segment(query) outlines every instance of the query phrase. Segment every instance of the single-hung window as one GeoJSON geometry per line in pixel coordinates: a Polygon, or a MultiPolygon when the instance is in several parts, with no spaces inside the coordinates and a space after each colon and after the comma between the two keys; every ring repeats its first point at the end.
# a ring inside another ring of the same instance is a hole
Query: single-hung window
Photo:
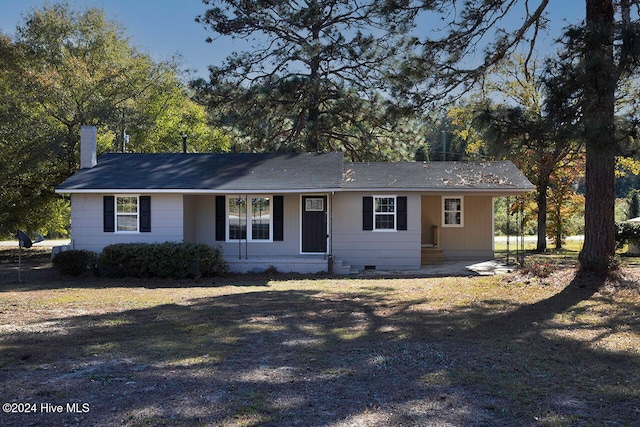
{"type": "Polygon", "coordinates": [[[139,229],[138,202],[138,196],[116,196],[116,210],[115,214],[116,218],[116,232],[137,232],[139,229]]]}
{"type": "Polygon", "coordinates": [[[443,197],[443,226],[448,227],[463,227],[463,197],[443,197]]]}
{"type": "Polygon", "coordinates": [[[374,208],[374,230],[396,230],[396,196],[373,196],[374,208]]]}

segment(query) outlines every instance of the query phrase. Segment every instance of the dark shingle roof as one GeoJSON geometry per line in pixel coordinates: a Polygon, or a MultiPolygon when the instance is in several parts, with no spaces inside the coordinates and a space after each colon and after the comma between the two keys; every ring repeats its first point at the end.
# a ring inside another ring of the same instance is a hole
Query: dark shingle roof
{"type": "Polygon", "coordinates": [[[461,162],[343,163],[343,153],[272,153],[184,154],[180,153],[144,154],[108,153],[99,157],[97,165],[93,168],[80,170],[55,189],[62,193],[86,192],[142,191],[227,192],[301,192],[319,190],[393,190],[436,191],[482,190],[502,192],[520,192],[530,190],[534,187],[510,161],[494,162],[461,162]]]}
{"type": "Polygon", "coordinates": [[[492,190],[533,190],[533,186],[519,170],[509,161],[500,161],[496,162],[414,162],[392,163],[385,162],[375,163],[344,163],[343,188],[352,190],[363,189],[382,189],[461,190],[473,189],[492,190]]]}
{"type": "Polygon", "coordinates": [[[343,153],[289,153],[269,154],[265,153],[191,154],[174,153],[158,154],[134,154],[110,153],[99,156],[98,163],[94,168],[80,170],[55,189],[60,192],[71,192],[93,190],[202,190],[231,191],[270,191],[332,189],[341,188],[343,153]]]}

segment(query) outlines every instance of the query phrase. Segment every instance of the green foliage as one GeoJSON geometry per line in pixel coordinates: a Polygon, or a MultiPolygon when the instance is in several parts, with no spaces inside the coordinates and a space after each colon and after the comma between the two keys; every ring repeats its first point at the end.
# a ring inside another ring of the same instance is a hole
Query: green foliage
{"type": "Polygon", "coordinates": [[[154,112],[155,118],[155,125],[139,130],[132,135],[134,144],[127,149],[136,151],[136,145],[141,145],[140,149],[146,152],[173,152],[182,150],[182,135],[187,135],[187,152],[215,152],[228,151],[231,146],[231,138],[221,130],[207,125],[208,116],[204,107],[195,103],[178,91],[171,96],[163,105],[158,105],[158,111],[154,112]]]}
{"type": "MultiPolygon", "coordinates": [[[[554,150],[560,148],[555,143],[577,139],[586,150],[585,243],[580,255],[581,269],[606,270],[614,253],[615,157],[629,155],[638,149],[634,145],[637,133],[637,101],[632,101],[625,106],[618,101],[624,97],[629,101],[638,96],[627,96],[621,91],[626,81],[636,81],[640,70],[640,49],[636,48],[640,15],[634,1],[581,1],[587,17],[580,22],[565,23],[563,37],[556,42],[559,48],[544,60],[547,73],[544,83],[548,91],[543,114],[528,114],[536,103],[516,102],[514,108],[489,111],[487,124],[506,118],[504,129],[522,128],[522,142],[536,141],[545,143],[533,149],[536,155],[552,157],[550,162],[542,158],[543,162],[527,161],[540,166],[537,176],[546,177],[554,159],[561,159],[554,150]],[[616,108],[626,111],[626,125],[616,118],[616,108]]],[[[408,101],[421,106],[471,89],[487,82],[487,71],[524,52],[524,67],[533,62],[536,54],[536,43],[548,23],[550,1],[526,2],[527,7],[520,7],[522,2],[510,1],[422,2],[410,0],[401,2],[390,2],[394,7],[412,11],[424,22],[440,22],[439,31],[428,32],[415,43],[393,77],[397,82],[397,89],[408,101]]],[[[540,226],[545,227],[544,208],[547,184],[544,180],[538,183],[540,226]]],[[[544,233],[540,229],[538,250],[544,249],[544,233]]]]}
{"type": "Polygon", "coordinates": [[[535,235],[537,223],[531,219],[535,214],[533,207],[530,202],[524,204],[523,219],[518,214],[519,206],[517,197],[496,197],[494,204],[494,230],[496,235],[509,235],[511,236],[518,235],[520,231],[520,225],[518,219],[524,220],[523,229],[525,235],[535,235]]]}
{"type": "Polygon", "coordinates": [[[41,204],[37,204],[33,206],[26,217],[22,218],[18,227],[21,229],[29,230],[31,234],[39,233],[48,239],[68,238],[70,230],[70,214],[71,206],[69,198],[54,198],[41,204]]]}
{"type": "Polygon", "coordinates": [[[414,156],[414,161],[418,162],[422,162],[429,161],[429,155],[428,148],[425,143],[424,145],[420,145],[416,150],[414,156]]]}
{"type": "Polygon", "coordinates": [[[151,277],[180,279],[218,276],[226,274],[227,266],[222,256],[221,248],[204,244],[167,242],[150,244],[144,243],[116,244],[105,247],[99,257],[98,264],[99,273],[108,277],[128,277],[147,278],[151,277]]]}
{"type": "Polygon", "coordinates": [[[629,243],[633,243],[640,246],[640,222],[632,221],[624,221],[616,223],[616,239],[617,247],[620,248],[629,243]]]}
{"type": "Polygon", "coordinates": [[[78,276],[84,272],[95,271],[97,260],[97,254],[93,252],[84,250],[69,250],[58,253],[53,259],[53,267],[63,275],[78,276]]]}
{"type": "Polygon", "coordinates": [[[197,19],[220,37],[239,38],[251,41],[253,50],[231,54],[221,65],[211,68],[211,82],[193,81],[199,101],[209,106],[213,120],[220,126],[226,126],[237,135],[233,149],[239,151],[344,151],[352,161],[411,159],[424,138],[421,120],[412,116],[410,109],[392,108],[381,93],[389,93],[384,77],[397,67],[405,37],[412,24],[409,12],[374,1],[357,2],[340,0],[253,2],[230,0],[207,1],[211,8],[197,19]]]}
{"type": "Polygon", "coordinates": [[[628,218],[629,219],[640,217],[640,208],[639,195],[640,191],[634,190],[629,193],[628,197],[629,201],[628,218]]]}
{"type": "Polygon", "coordinates": [[[98,129],[98,152],[121,151],[124,133],[131,137],[125,150],[139,152],[182,151],[181,134],[188,134],[191,151],[221,151],[230,147],[228,136],[209,126],[205,110],[189,99],[189,94],[178,73],[178,65],[175,61],[157,62],[131,45],[121,25],[106,18],[103,10],[94,7],[76,12],[66,3],[53,3],[32,10],[17,28],[15,37],[0,35],[0,92],[3,96],[0,106],[0,186],[0,234],[6,234],[21,228],[40,231],[44,234],[64,235],[69,224],[60,224],[66,213],[54,191],[55,186],[75,172],[79,165],[79,138],[81,125],[95,125],[98,129]]]}
{"type": "MultiPolygon", "coordinates": [[[[494,68],[485,87],[492,97],[500,99],[500,104],[495,104],[487,98],[465,107],[473,111],[470,138],[485,146],[486,152],[496,157],[512,160],[536,187],[535,201],[537,206],[538,242],[536,250],[546,251],[546,236],[553,237],[557,249],[561,247],[563,238],[571,227],[569,222],[581,201],[572,199],[578,175],[584,175],[584,165],[581,161],[580,127],[576,125],[568,126],[558,126],[575,111],[576,104],[566,100],[560,105],[551,105],[550,99],[556,99],[555,87],[545,84],[548,70],[542,71],[535,62],[519,56],[515,56],[501,66],[494,68]],[[569,178],[568,172],[574,173],[569,178]]],[[[464,118],[465,108],[458,113],[464,118]]]]}

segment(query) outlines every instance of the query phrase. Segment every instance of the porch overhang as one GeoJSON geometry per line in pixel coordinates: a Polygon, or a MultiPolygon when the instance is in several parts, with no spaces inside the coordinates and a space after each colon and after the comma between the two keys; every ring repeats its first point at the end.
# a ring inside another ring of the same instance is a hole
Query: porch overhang
{"type": "MultiPolygon", "coordinates": [[[[521,195],[534,190],[533,188],[505,188],[495,189],[475,188],[471,189],[467,188],[448,188],[440,189],[418,188],[394,187],[389,188],[384,188],[384,192],[393,193],[405,192],[410,193],[418,193],[422,195],[427,195],[434,196],[454,194],[459,195],[476,195],[500,197],[521,195]]],[[[371,187],[369,188],[344,188],[339,191],[346,192],[380,192],[382,189],[375,187],[371,187]]]]}

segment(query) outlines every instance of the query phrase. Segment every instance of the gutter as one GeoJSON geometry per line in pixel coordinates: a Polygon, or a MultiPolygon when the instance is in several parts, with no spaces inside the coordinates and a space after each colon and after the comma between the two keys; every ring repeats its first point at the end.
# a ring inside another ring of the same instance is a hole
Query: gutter
{"type": "Polygon", "coordinates": [[[111,194],[115,193],[122,194],[198,194],[226,195],[235,194],[241,195],[246,194],[290,194],[307,193],[311,194],[318,193],[330,193],[340,191],[340,188],[320,188],[298,189],[254,189],[236,190],[214,189],[155,189],[143,188],[137,189],[133,188],[129,189],[120,189],[116,188],[106,189],[74,189],[56,188],[54,193],[63,194],[111,194]]]}

